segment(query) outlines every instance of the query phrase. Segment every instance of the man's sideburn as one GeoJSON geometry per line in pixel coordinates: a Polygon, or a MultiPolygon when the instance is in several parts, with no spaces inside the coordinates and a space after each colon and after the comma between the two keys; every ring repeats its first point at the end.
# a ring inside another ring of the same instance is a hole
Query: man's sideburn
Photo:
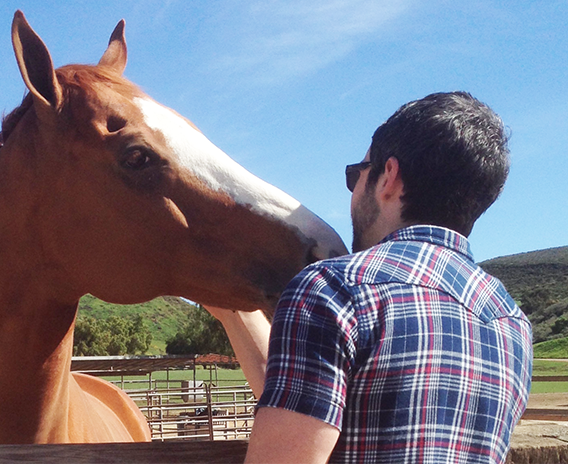
{"type": "Polygon", "coordinates": [[[352,221],[353,235],[352,250],[354,253],[364,250],[375,244],[367,244],[365,238],[365,234],[376,221],[380,214],[380,209],[375,198],[374,193],[377,186],[377,182],[371,183],[366,182],[365,191],[358,203],[355,204],[352,211],[352,221]]]}

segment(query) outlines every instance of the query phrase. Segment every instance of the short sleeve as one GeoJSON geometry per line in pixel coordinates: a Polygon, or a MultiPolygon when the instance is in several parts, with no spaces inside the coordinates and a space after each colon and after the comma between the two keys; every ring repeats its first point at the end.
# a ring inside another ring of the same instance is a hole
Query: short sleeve
{"type": "Polygon", "coordinates": [[[321,420],[341,430],[347,382],[354,358],[356,322],[349,288],[340,275],[328,266],[316,263],[303,271],[291,281],[281,298],[276,310],[272,325],[265,388],[257,407],[277,407],[305,414],[321,420]]]}

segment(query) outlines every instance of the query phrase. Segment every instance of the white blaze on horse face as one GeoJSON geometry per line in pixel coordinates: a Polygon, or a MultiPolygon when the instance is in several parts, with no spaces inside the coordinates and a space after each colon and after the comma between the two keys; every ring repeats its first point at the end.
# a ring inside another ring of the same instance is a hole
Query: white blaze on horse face
{"type": "Polygon", "coordinates": [[[181,165],[188,169],[214,191],[222,191],[229,195],[237,204],[248,205],[254,210],[282,219],[289,215],[291,211],[300,207],[300,203],[288,195],[253,175],[233,160],[181,117],[174,112],[150,99],[137,98],[135,102],[142,111],[147,125],[154,130],[160,131],[164,136],[169,147],[177,158],[181,165]]]}
{"type": "Polygon", "coordinates": [[[134,101],[143,113],[145,122],[149,127],[162,133],[168,145],[180,163],[205,183],[211,190],[226,192],[236,203],[252,208],[252,210],[298,228],[307,238],[316,240],[317,246],[314,252],[318,258],[323,258],[344,253],[346,250],[340,238],[327,224],[292,197],[270,184],[258,178],[237,163],[212,143],[199,131],[194,128],[184,119],[171,110],[150,99],[138,98],[134,101]]]}

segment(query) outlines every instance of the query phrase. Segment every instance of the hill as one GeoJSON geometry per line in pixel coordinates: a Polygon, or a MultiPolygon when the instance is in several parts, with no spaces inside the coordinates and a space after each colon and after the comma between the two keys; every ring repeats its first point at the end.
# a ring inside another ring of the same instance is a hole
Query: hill
{"type": "Polygon", "coordinates": [[[563,337],[565,338],[555,339],[535,344],[534,347],[534,358],[540,358],[565,359],[568,351],[568,337],[563,337]]]}
{"type": "MultiPolygon", "coordinates": [[[[530,319],[533,326],[533,339],[535,343],[552,341],[556,341],[568,336],[568,246],[565,246],[502,257],[482,262],[480,266],[489,273],[500,279],[510,293],[530,319]]],[[[565,356],[568,356],[568,343],[555,342],[546,347],[535,350],[535,356],[546,353],[553,345],[555,352],[562,352],[566,346],[565,356]]]]}
{"type": "Polygon", "coordinates": [[[550,298],[556,302],[568,297],[568,246],[506,256],[485,261],[479,264],[482,268],[502,281],[511,295],[518,300],[531,291],[542,289],[549,293],[550,298]]]}
{"type": "Polygon", "coordinates": [[[160,297],[146,303],[131,305],[120,305],[107,303],[90,295],[86,295],[80,300],[79,311],[79,317],[92,317],[96,319],[105,319],[112,315],[118,316],[129,317],[139,314],[143,316],[152,334],[152,344],[147,354],[164,354],[165,350],[166,340],[174,336],[180,327],[187,321],[189,305],[178,298],[174,297],[160,297]]]}

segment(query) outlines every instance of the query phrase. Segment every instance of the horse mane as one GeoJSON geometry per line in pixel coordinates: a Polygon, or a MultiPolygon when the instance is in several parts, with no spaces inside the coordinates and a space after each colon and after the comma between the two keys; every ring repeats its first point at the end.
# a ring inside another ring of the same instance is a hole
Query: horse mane
{"type": "Polygon", "coordinates": [[[33,100],[29,92],[23,99],[21,104],[4,117],[3,116],[0,134],[0,148],[5,144],[13,130],[28,110],[33,104],[33,100]]]}
{"type": "MultiPolygon", "coordinates": [[[[138,96],[142,96],[143,92],[134,84],[121,76],[111,69],[104,66],[80,65],[68,65],[57,69],[56,74],[58,81],[62,88],[63,92],[63,99],[61,113],[72,112],[72,104],[70,104],[78,95],[85,95],[87,98],[96,96],[96,85],[102,84],[113,87],[123,95],[133,97],[138,96]]],[[[31,93],[28,92],[24,97],[21,104],[2,119],[0,135],[0,149],[4,145],[15,128],[27,112],[33,105],[33,99],[31,93]]]]}

